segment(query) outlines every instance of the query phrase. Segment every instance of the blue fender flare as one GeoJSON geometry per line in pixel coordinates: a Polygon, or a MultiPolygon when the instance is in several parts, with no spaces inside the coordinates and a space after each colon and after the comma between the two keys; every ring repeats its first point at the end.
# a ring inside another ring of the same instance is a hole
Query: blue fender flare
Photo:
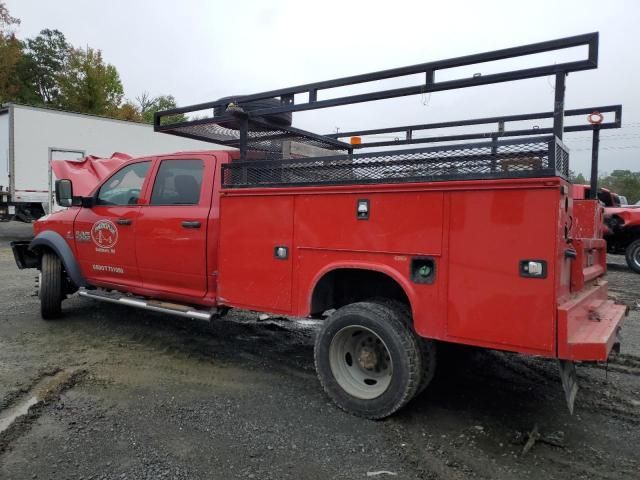
{"type": "Polygon", "coordinates": [[[66,241],[61,235],[53,231],[44,231],[37,235],[29,244],[29,250],[35,250],[39,247],[45,247],[49,248],[55,252],[61,260],[68,275],[73,283],[78,287],[86,287],[88,284],[82,273],[78,262],[66,241]]]}

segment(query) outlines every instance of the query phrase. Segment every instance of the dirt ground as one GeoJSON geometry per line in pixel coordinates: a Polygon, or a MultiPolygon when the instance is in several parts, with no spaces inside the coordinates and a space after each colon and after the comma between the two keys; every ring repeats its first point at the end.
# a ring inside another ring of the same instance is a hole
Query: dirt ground
{"type": "Polygon", "coordinates": [[[0,413],[0,422],[33,397],[29,411],[0,433],[0,479],[235,479],[353,479],[357,478],[432,479],[640,479],[640,276],[629,271],[620,258],[611,258],[609,278],[612,292],[632,307],[623,332],[622,354],[610,364],[578,366],[580,388],[573,417],[568,412],[554,361],[480,350],[459,365],[443,369],[430,387],[394,417],[376,423],[342,413],[330,403],[314,376],[312,346],[316,323],[274,319],[261,321],[251,312],[236,312],[211,325],[74,297],[64,303],[65,318],[50,322],[40,320],[38,300],[33,297],[35,270],[18,271],[7,243],[11,238],[30,235],[23,225],[0,224],[0,413]],[[525,455],[523,448],[535,428],[540,436],[525,455]]]}

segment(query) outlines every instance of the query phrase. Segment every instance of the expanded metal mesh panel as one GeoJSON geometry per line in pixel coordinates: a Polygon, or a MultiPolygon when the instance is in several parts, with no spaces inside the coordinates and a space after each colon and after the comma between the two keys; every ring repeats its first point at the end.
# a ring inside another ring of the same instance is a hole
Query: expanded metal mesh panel
{"type": "MultiPolygon", "coordinates": [[[[263,152],[262,158],[275,160],[283,159],[283,154],[287,149],[283,147],[285,142],[294,142],[327,150],[346,152],[346,148],[333,144],[337,140],[328,138],[324,141],[320,138],[311,137],[312,133],[287,127],[277,128],[265,128],[255,122],[251,122],[247,137],[247,152],[263,152]]],[[[193,121],[183,124],[179,124],[170,128],[166,132],[185,136],[196,139],[233,147],[240,148],[240,130],[233,128],[225,127],[225,121],[217,121],[213,118],[199,121],[193,121]]]]}
{"type": "MultiPolygon", "coordinates": [[[[421,149],[338,156],[299,160],[234,162],[223,166],[223,186],[229,188],[270,186],[373,183],[395,183],[411,181],[437,181],[463,179],[512,178],[567,175],[553,166],[556,153],[556,144],[548,137],[538,137],[534,139],[493,143],[454,145],[421,149]]],[[[567,152],[561,148],[561,157],[567,152]]]]}
{"type": "Polygon", "coordinates": [[[569,152],[565,149],[561,143],[555,141],[555,167],[557,171],[561,173],[564,177],[568,178],[569,174],[569,152]]]}

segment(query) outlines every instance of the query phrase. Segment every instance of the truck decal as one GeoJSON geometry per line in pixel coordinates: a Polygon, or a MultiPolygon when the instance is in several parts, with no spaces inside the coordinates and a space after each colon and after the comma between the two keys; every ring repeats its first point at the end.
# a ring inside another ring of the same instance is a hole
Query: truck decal
{"type": "Polygon", "coordinates": [[[119,267],[116,267],[108,265],[103,265],[93,264],[92,266],[93,270],[98,271],[104,271],[112,273],[123,274],[125,273],[123,268],[119,267]]]}
{"type": "Polygon", "coordinates": [[[87,231],[76,231],[75,234],[76,241],[81,242],[89,242],[91,239],[91,232],[87,231]]]}
{"type": "Polygon", "coordinates": [[[118,238],[118,230],[115,224],[111,220],[103,219],[95,222],[91,230],[91,237],[97,247],[96,252],[116,253],[113,247],[117,244],[118,238]]]}

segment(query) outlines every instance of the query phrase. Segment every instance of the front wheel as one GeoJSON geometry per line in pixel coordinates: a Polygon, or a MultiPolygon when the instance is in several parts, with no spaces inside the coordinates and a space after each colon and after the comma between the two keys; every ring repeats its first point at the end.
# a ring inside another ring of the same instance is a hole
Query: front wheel
{"type": "Polygon", "coordinates": [[[61,305],[63,297],[63,285],[62,264],[60,258],[55,254],[51,252],[45,252],[42,257],[41,266],[41,271],[39,285],[39,295],[41,307],[41,317],[46,320],[57,318],[61,315],[61,305]]]}
{"type": "Polygon", "coordinates": [[[640,239],[637,239],[630,244],[629,244],[625,250],[625,258],[629,268],[636,272],[636,273],[640,273],[640,239]]]}
{"type": "Polygon", "coordinates": [[[422,382],[422,353],[418,339],[407,324],[403,311],[392,306],[374,302],[359,302],[342,307],[332,314],[318,334],[315,345],[315,361],[317,373],[324,390],[340,408],[352,414],[371,419],[380,419],[391,415],[414,397],[422,382]]]}

